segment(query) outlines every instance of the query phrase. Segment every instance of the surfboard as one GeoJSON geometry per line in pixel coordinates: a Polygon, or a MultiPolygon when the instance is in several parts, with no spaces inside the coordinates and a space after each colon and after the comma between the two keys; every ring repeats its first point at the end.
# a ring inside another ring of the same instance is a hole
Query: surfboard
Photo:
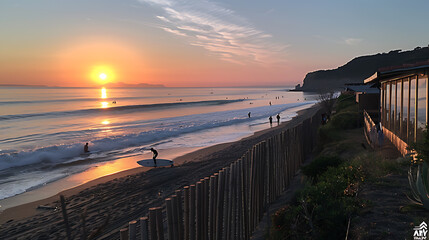
{"type": "MultiPolygon", "coordinates": [[[[167,166],[171,166],[173,165],[173,161],[165,159],[156,159],[156,167],[167,166]]],[[[146,159],[138,161],[137,162],[138,164],[145,167],[155,167],[153,159],[146,159]]]]}

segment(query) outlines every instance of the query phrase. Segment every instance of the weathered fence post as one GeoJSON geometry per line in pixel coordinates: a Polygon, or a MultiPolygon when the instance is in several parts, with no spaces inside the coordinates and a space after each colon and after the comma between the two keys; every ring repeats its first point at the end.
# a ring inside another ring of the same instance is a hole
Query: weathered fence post
{"type": "Polygon", "coordinates": [[[159,207],[155,209],[156,213],[157,231],[158,239],[160,240],[164,240],[164,231],[163,224],[162,213],[162,209],[163,208],[159,207]]]}
{"type": "Polygon", "coordinates": [[[239,158],[237,165],[237,237],[239,240],[243,239],[243,226],[244,228],[243,221],[243,202],[242,198],[243,192],[242,184],[243,170],[243,158],[239,158]]]}
{"type": "Polygon", "coordinates": [[[203,195],[204,203],[204,218],[203,216],[204,224],[204,239],[208,240],[209,238],[209,187],[210,179],[209,177],[205,177],[204,180],[204,197],[203,195]]]}
{"type": "Polygon", "coordinates": [[[231,210],[232,190],[232,178],[233,172],[232,163],[228,168],[228,181],[226,187],[227,190],[226,195],[226,199],[225,204],[226,202],[225,215],[225,222],[224,220],[225,228],[225,234],[224,239],[230,240],[229,239],[229,235],[231,228],[231,210]]]}
{"type": "Polygon", "coordinates": [[[183,225],[184,227],[183,218],[183,207],[182,192],[181,190],[177,190],[175,191],[177,198],[177,210],[178,224],[179,238],[177,239],[182,240],[184,240],[184,232],[183,225]]]}
{"type": "Polygon", "coordinates": [[[147,223],[148,218],[146,217],[141,217],[140,220],[140,226],[141,240],[147,240],[149,239],[148,230],[148,221],[147,223]]]}
{"type": "Polygon", "coordinates": [[[137,221],[135,220],[131,221],[129,223],[129,240],[136,240],[136,229],[137,221]]]}
{"type": "Polygon", "coordinates": [[[202,239],[202,212],[203,208],[202,203],[202,185],[201,181],[200,181],[196,183],[196,224],[196,239],[198,240],[202,239]]]}
{"type": "Polygon", "coordinates": [[[248,225],[249,219],[249,171],[250,151],[247,151],[244,158],[242,166],[242,196],[242,213],[243,223],[242,221],[243,229],[243,233],[244,239],[249,239],[249,223],[248,225]]]}
{"type": "Polygon", "coordinates": [[[189,229],[190,219],[189,221],[190,216],[189,211],[189,204],[190,200],[189,199],[189,186],[185,186],[183,190],[184,200],[183,207],[184,205],[184,238],[185,240],[189,240],[189,233],[190,233],[189,229]]]}
{"type": "Polygon", "coordinates": [[[166,204],[167,216],[168,235],[169,239],[167,240],[174,240],[175,238],[174,233],[173,220],[173,216],[172,199],[170,198],[166,198],[168,199],[165,199],[166,204]]]}
{"type": "Polygon", "coordinates": [[[229,219],[228,218],[229,205],[230,195],[230,187],[231,189],[230,182],[230,177],[231,167],[229,166],[225,168],[225,180],[224,187],[225,191],[223,205],[224,203],[223,212],[223,218],[222,225],[223,223],[222,239],[227,239],[228,223],[229,219]]]}
{"type": "Polygon", "coordinates": [[[194,185],[190,185],[190,208],[189,206],[190,212],[189,224],[190,228],[189,227],[190,234],[190,238],[191,240],[195,240],[196,238],[196,234],[195,230],[196,224],[196,217],[195,213],[196,203],[195,204],[196,196],[196,186],[194,185]]]}
{"type": "Polygon", "coordinates": [[[129,232],[128,228],[124,228],[120,230],[120,239],[123,240],[128,240],[128,236],[129,238],[128,234],[129,232]]]}
{"type": "Polygon", "coordinates": [[[223,169],[219,171],[218,191],[217,197],[218,196],[217,200],[216,217],[217,221],[216,226],[216,236],[215,236],[217,240],[221,240],[222,238],[223,224],[223,211],[224,199],[225,179],[225,170],[223,169]]]}
{"type": "Polygon", "coordinates": [[[214,225],[215,227],[214,218],[215,203],[214,199],[216,195],[215,194],[215,185],[216,177],[217,176],[213,175],[210,177],[209,188],[209,209],[208,217],[209,221],[208,228],[209,236],[209,240],[212,240],[214,237],[214,225]]]}
{"type": "Polygon", "coordinates": [[[237,174],[238,176],[237,167],[238,163],[237,165],[238,160],[232,163],[232,172],[231,176],[232,180],[231,179],[232,184],[231,195],[231,229],[229,235],[229,239],[236,239],[236,225],[237,221],[236,217],[237,213],[236,211],[237,205],[237,174]]]}
{"type": "Polygon", "coordinates": [[[173,231],[174,235],[174,239],[179,239],[179,233],[178,216],[178,212],[177,207],[178,209],[177,195],[172,195],[171,197],[172,215],[173,231]]]}
{"type": "Polygon", "coordinates": [[[149,223],[150,239],[153,240],[157,239],[158,238],[157,233],[157,226],[156,221],[157,223],[156,216],[156,208],[150,208],[149,211],[149,223]]]}

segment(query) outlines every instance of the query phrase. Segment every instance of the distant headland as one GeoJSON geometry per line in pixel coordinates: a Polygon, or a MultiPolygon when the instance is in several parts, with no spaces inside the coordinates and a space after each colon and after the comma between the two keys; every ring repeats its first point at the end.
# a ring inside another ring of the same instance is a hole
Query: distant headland
{"type": "Polygon", "coordinates": [[[336,69],[326,70],[320,70],[308,73],[304,78],[302,87],[299,83],[295,88],[295,91],[300,91],[317,92],[329,89],[330,90],[343,89],[344,84],[355,83],[363,83],[364,79],[370,76],[382,68],[401,65],[414,64],[421,62],[425,62],[429,60],[429,47],[417,47],[413,50],[407,51],[397,50],[393,50],[387,53],[379,53],[374,55],[370,55],[357,57],[342,66],[341,66],[336,69]]]}

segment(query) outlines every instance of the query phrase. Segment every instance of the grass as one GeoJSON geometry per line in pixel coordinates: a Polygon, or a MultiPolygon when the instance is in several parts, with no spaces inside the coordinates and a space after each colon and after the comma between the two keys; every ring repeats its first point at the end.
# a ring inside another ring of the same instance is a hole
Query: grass
{"type": "Polygon", "coordinates": [[[358,156],[351,160],[352,164],[357,164],[361,165],[364,170],[365,168],[365,174],[369,181],[375,181],[379,178],[387,175],[388,174],[403,174],[407,171],[405,166],[409,164],[404,158],[400,158],[395,160],[387,159],[381,157],[374,153],[365,153],[358,156]]]}
{"type": "Polygon", "coordinates": [[[357,113],[357,109],[358,107],[355,102],[355,96],[353,95],[347,95],[343,94],[338,97],[337,102],[335,108],[336,111],[339,112],[356,111],[357,113]]]}
{"type": "Polygon", "coordinates": [[[312,179],[313,182],[316,183],[318,179],[318,177],[326,171],[330,167],[336,167],[340,165],[343,161],[337,156],[327,156],[321,155],[323,156],[320,156],[314,160],[308,165],[301,168],[303,174],[312,179]]]}

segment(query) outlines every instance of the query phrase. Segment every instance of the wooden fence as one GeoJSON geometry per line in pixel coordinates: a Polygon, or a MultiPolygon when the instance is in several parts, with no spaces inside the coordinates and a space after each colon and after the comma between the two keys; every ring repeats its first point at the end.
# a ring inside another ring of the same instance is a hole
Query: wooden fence
{"type": "Polygon", "coordinates": [[[368,143],[373,148],[375,148],[377,143],[377,135],[376,126],[372,119],[369,115],[366,110],[363,111],[364,121],[364,132],[366,139],[368,143]]]}
{"type": "Polygon", "coordinates": [[[289,185],[293,177],[308,153],[312,151],[315,146],[317,137],[317,129],[321,121],[320,114],[316,113],[312,118],[307,119],[297,126],[270,138],[255,145],[239,159],[209,177],[204,178],[192,185],[176,190],[175,194],[165,199],[165,207],[150,208],[148,216],[129,222],[129,227],[120,230],[120,238],[133,240],[138,237],[143,240],[162,240],[166,237],[170,240],[205,240],[236,239],[245,240],[249,239],[270,203],[276,200],[289,185]]]}

